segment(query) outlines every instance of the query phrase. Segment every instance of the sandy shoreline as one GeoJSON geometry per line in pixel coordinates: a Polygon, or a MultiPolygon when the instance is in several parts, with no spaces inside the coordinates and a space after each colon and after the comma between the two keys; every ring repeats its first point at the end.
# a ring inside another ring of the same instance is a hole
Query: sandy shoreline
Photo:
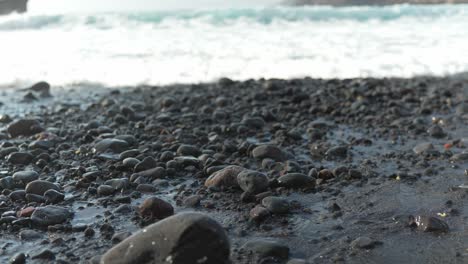
{"type": "MultiPolygon", "coordinates": [[[[11,128],[14,123],[3,116],[0,133],[1,245],[0,262],[5,263],[16,254],[26,254],[28,263],[49,263],[53,259],[68,263],[95,263],[118,242],[170,213],[170,206],[176,215],[190,211],[200,212],[213,219],[223,227],[230,241],[230,261],[236,263],[464,263],[468,260],[467,189],[458,186],[468,185],[468,83],[465,78],[449,77],[444,78],[419,77],[408,79],[366,79],[324,80],[310,79],[233,81],[226,79],[207,84],[111,89],[71,89],[51,88],[52,97],[42,98],[34,91],[36,99],[24,102],[26,91],[6,89],[1,91],[0,114],[8,114],[11,120],[36,119],[33,126],[11,128]],[[58,207],[53,223],[43,220],[37,212],[52,213],[46,205],[58,207]],[[30,183],[39,180],[46,181],[48,195],[34,188],[30,183]],[[156,207],[144,202],[151,197],[163,199],[156,207]],[[217,181],[206,180],[217,173],[224,179],[217,181]],[[239,166],[237,172],[227,171],[231,165],[239,166]],[[264,144],[272,145],[275,149],[261,150],[264,144]],[[278,197],[277,203],[271,201],[271,196],[278,197]],[[233,182],[228,174],[236,174],[233,182]]],[[[210,244],[210,239],[194,231],[193,237],[201,251],[214,252],[219,244],[210,244]]],[[[155,248],[161,248],[165,241],[155,241],[155,248]]],[[[180,241],[170,249],[177,254],[180,241]]],[[[168,238],[179,241],[174,232],[168,238]]],[[[206,263],[215,263],[208,255],[206,263]]]]}

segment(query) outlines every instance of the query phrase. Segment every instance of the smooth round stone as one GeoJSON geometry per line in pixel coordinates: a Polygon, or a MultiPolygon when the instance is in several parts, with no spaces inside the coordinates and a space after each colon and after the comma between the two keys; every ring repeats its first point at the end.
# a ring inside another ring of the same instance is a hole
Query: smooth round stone
{"type": "Polygon", "coordinates": [[[19,182],[26,184],[33,181],[38,179],[39,178],[39,174],[37,172],[33,171],[21,171],[14,173],[13,176],[12,175],[14,181],[19,182]]]}
{"type": "Polygon", "coordinates": [[[263,220],[269,216],[270,214],[270,212],[264,207],[260,205],[258,205],[253,208],[253,210],[252,208],[249,214],[251,219],[254,221],[259,222],[263,220]]]}
{"type": "Polygon", "coordinates": [[[183,205],[187,207],[195,207],[199,206],[202,198],[200,195],[193,195],[188,197],[183,200],[183,205]]]}
{"type": "Polygon", "coordinates": [[[350,244],[352,248],[359,249],[371,249],[380,243],[368,237],[362,236],[364,237],[359,237],[353,241],[350,244]]]}
{"type": "Polygon", "coordinates": [[[348,153],[348,148],[345,146],[338,146],[330,148],[326,151],[325,156],[332,159],[341,158],[346,158],[346,157],[348,153]]]}
{"type": "Polygon", "coordinates": [[[290,209],[290,205],[288,201],[288,200],[285,199],[280,197],[268,196],[270,197],[265,197],[262,201],[262,205],[272,213],[277,214],[284,214],[288,213],[290,209]]]}
{"type": "Polygon", "coordinates": [[[307,175],[300,173],[289,173],[285,175],[278,178],[278,181],[280,185],[285,187],[292,188],[300,188],[313,186],[315,182],[313,178],[307,175]]]}
{"type": "Polygon", "coordinates": [[[147,157],[140,162],[134,166],[134,171],[137,172],[148,170],[153,168],[157,167],[157,163],[155,159],[151,157],[147,157]]]}
{"type": "Polygon", "coordinates": [[[287,155],[279,148],[277,146],[269,145],[262,145],[253,149],[252,154],[254,158],[259,159],[263,159],[267,158],[272,159],[276,161],[283,161],[287,159],[287,155]]]}
{"type": "Polygon", "coordinates": [[[10,176],[6,176],[8,177],[1,178],[0,181],[0,187],[3,189],[9,189],[9,190],[13,189],[15,185],[14,182],[13,178],[10,176]]]}
{"type": "Polygon", "coordinates": [[[61,207],[49,205],[44,207],[38,207],[34,212],[31,217],[32,223],[42,226],[47,226],[51,225],[60,224],[66,221],[72,217],[73,213],[68,210],[68,209],[61,207]]]}
{"type": "Polygon", "coordinates": [[[181,213],[158,222],[145,228],[141,231],[129,237],[106,252],[101,259],[101,264],[129,264],[146,262],[147,263],[167,263],[169,259],[171,264],[195,264],[199,263],[208,264],[229,264],[230,244],[226,233],[221,225],[214,220],[203,214],[197,213],[181,213]]]}
{"type": "Polygon", "coordinates": [[[49,190],[53,190],[60,191],[60,188],[55,184],[47,181],[41,180],[36,180],[27,184],[25,190],[27,194],[34,194],[42,196],[45,192],[49,190]]]}
{"type": "Polygon", "coordinates": [[[117,153],[119,154],[126,150],[127,150],[129,145],[127,141],[116,139],[107,138],[100,141],[94,146],[93,151],[96,153],[117,153]]]}
{"type": "Polygon", "coordinates": [[[42,234],[34,230],[24,230],[19,233],[19,238],[22,240],[28,241],[35,240],[42,238],[42,234]]]}
{"type": "Polygon", "coordinates": [[[14,202],[21,201],[25,201],[26,199],[26,192],[23,190],[17,190],[12,192],[8,195],[10,199],[14,202]]]}
{"type": "Polygon", "coordinates": [[[140,151],[137,149],[130,149],[132,150],[127,150],[121,153],[120,152],[119,158],[120,160],[124,160],[128,158],[134,158],[140,154],[140,151]]]}
{"type": "Polygon", "coordinates": [[[55,190],[49,190],[44,193],[44,197],[46,201],[46,203],[55,204],[60,202],[64,200],[65,196],[64,194],[55,190]]]}
{"type": "Polygon", "coordinates": [[[242,124],[243,124],[248,127],[256,129],[260,129],[264,127],[265,126],[265,122],[263,118],[259,117],[252,117],[250,118],[246,118],[242,120],[242,124]]]}
{"type": "Polygon", "coordinates": [[[128,168],[134,168],[139,162],[140,164],[140,160],[139,160],[135,158],[125,158],[122,162],[123,165],[128,168]]]}
{"type": "Polygon", "coordinates": [[[31,163],[33,159],[33,155],[31,153],[25,152],[14,152],[10,154],[9,155],[7,159],[10,163],[18,165],[27,165],[31,163]]]}
{"type": "Polygon", "coordinates": [[[117,190],[113,187],[109,185],[100,185],[97,190],[98,195],[103,196],[108,196],[114,194],[116,191],[117,190]]]}
{"type": "Polygon", "coordinates": [[[242,190],[250,194],[256,194],[264,191],[268,188],[269,182],[268,177],[264,174],[260,172],[251,170],[242,170],[237,176],[237,181],[242,190]]]}
{"type": "Polygon", "coordinates": [[[260,258],[272,257],[277,259],[284,260],[289,257],[289,248],[283,243],[278,242],[264,239],[255,239],[245,243],[242,247],[243,251],[251,252],[260,258]]]}
{"type": "Polygon", "coordinates": [[[174,209],[171,204],[163,200],[156,197],[152,197],[145,199],[145,201],[140,205],[139,210],[141,215],[146,218],[153,219],[163,219],[173,215],[174,213],[174,209]]]}
{"type": "Polygon", "coordinates": [[[188,145],[183,144],[182,146],[181,144],[177,150],[177,154],[180,156],[192,156],[197,157],[201,155],[202,154],[201,150],[197,147],[196,146],[188,145]]]}
{"type": "Polygon", "coordinates": [[[21,119],[19,120],[14,122],[9,125],[7,129],[8,133],[14,138],[14,137],[23,136],[31,136],[38,133],[42,132],[44,129],[43,129],[38,121],[33,119],[21,119]]]}
{"type": "Polygon", "coordinates": [[[18,253],[16,254],[10,258],[9,263],[10,264],[25,264],[26,262],[26,255],[23,253],[18,253]]]}
{"type": "Polygon", "coordinates": [[[410,223],[412,225],[416,225],[418,229],[424,232],[447,232],[449,231],[449,227],[447,223],[435,217],[425,216],[417,216],[411,218],[410,223]]]}

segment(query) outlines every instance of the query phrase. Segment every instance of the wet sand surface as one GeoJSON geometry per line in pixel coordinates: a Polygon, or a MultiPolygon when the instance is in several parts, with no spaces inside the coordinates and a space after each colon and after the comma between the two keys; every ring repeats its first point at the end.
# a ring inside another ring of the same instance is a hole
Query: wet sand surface
{"type": "MultiPolygon", "coordinates": [[[[209,84],[110,89],[91,87],[51,88],[52,97],[42,96],[46,88],[24,91],[4,88],[1,92],[0,122],[0,199],[0,263],[17,263],[23,252],[27,263],[99,263],[99,258],[124,238],[170,215],[193,211],[202,213],[217,221],[224,229],[230,239],[230,262],[236,263],[373,263],[468,263],[468,148],[468,82],[460,78],[419,77],[411,79],[373,79],[319,80],[313,79],[232,81],[225,79],[209,84]],[[146,202],[155,197],[163,201],[146,202]],[[272,196],[281,203],[270,202],[272,196]]],[[[209,258],[200,263],[213,263],[209,258]]]]}

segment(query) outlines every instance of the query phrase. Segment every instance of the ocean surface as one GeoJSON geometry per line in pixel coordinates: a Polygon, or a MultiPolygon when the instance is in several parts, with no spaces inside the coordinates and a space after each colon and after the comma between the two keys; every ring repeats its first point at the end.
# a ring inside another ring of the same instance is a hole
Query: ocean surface
{"type": "Polygon", "coordinates": [[[109,86],[208,82],[224,77],[242,80],[252,78],[287,78],[307,76],[321,78],[378,77],[409,77],[419,75],[445,75],[468,71],[468,5],[448,5],[418,6],[403,5],[384,7],[294,7],[274,6],[257,8],[224,8],[195,10],[95,13],[40,14],[12,15],[0,18],[0,86],[18,86],[45,79],[55,85],[67,85],[79,83],[98,83],[109,86]]]}

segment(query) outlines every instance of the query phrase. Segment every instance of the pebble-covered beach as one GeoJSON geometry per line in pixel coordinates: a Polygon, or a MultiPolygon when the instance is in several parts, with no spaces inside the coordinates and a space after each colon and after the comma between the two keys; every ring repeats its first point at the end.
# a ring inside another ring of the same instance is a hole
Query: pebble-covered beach
{"type": "Polygon", "coordinates": [[[172,263],[176,264],[269,263],[468,263],[468,81],[461,78],[418,77],[409,79],[331,79],[251,80],[239,82],[224,78],[215,83],[156,87],[145,86],[114,89],[89,86],[60,88],[41,82],[27,89],[2,89],[0,100],[0,263],[20,264],[25,263],[172,263]]]}

